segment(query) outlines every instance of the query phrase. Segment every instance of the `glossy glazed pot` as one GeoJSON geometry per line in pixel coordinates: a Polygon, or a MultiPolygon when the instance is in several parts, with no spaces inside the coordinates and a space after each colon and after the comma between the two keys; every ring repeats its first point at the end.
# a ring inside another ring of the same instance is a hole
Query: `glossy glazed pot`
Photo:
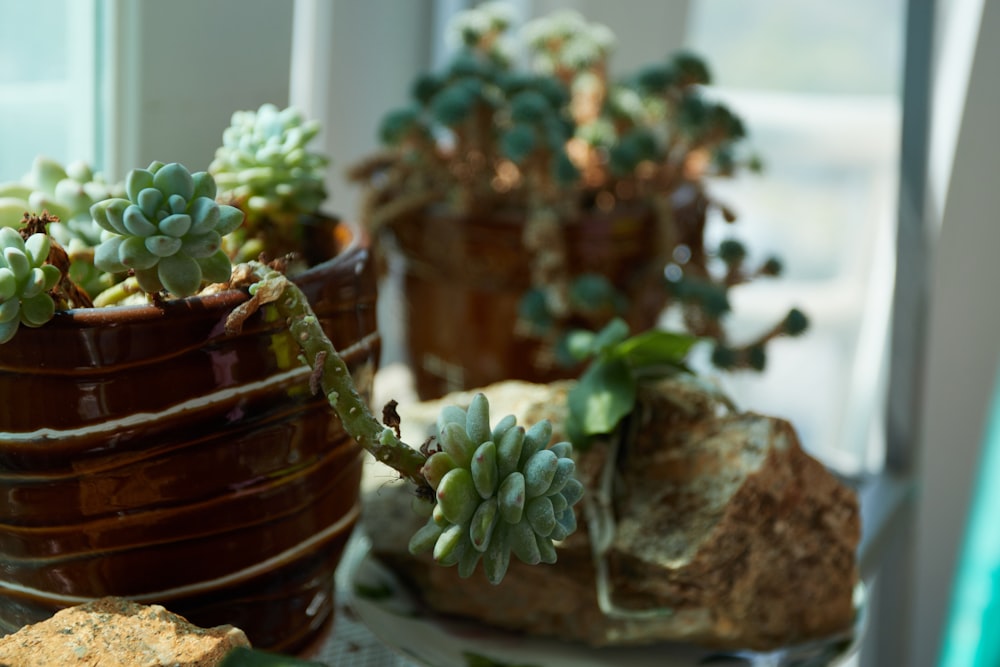
{"type": "MultiPolygon", "coordinates": [[[[394,221],[385,239],[389,254],[401,260],[389,262],[390,278],[401,294],[405,354],[413,372],[418,395],[425,400],[453,391],[484,386],[506,378],[543,383],[578,375],[580,369],[536,362],[541,342],[519,334],[514,328],[521,299],[531,286],[531,259],[524,247],[524,217],[498,215],[460,217],[427,210],[394,221]]],[[[593,272],[606,276],[631,301],[626,318],[635,332],[653,327],[666,300],[661,283],[665,261],[658,238],[656,218],[648,208],[590,213],[562,226],[570,274],[593,272]]]]}
{"type": "MultiPolygon", "coordinates": [[[[230,310],[247,299],[245,292],[232,291],[149,306],[64,311],[40,329],[21,329],[0,353],[0,634],[47,617],[60,608],[110,594],[161,605],[205,627],[229,622],[245,630],[254,646],[292,652],[314,639],[333,617],[333,573],[357,517],[362,453],[322,397],[308,392],[308,371],[296,358],[297,349],[279,323],[254,314],[240,335],[225,335],[223,325],[230,310]]],[[[330,221],[314,229],[315,247],[337,248],[337,255],[296,277],[332,341],[343,353],[362,392],[369,391],[380,348],[375,322],[375,279],[367,237],[356,226],[330,221]]]]}

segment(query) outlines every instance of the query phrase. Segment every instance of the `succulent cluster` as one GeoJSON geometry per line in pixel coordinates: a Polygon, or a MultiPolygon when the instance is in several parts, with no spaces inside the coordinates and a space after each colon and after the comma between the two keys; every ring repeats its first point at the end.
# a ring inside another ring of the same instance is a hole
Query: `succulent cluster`
{"type": "MultiPolygon", "coordinates": [[[[620,315],[640,322],[634,310],[675,306],[692,334],[716,340],[721,348],[730,349],[722,323],[729,310],[728,289],[756,277],[776,275],[781,265],[769,259],[758,269],[749,269],[745,252],[734,262],[729,241],[717,249],[705,244],[709,211],[720,211],[727,223],[736,219],[732,211],[713,199],[706,189],[707,178],[759,170],[761,161],[747,148],[747,133],[740,116],[705,92],[712,79],[707,63],[692,52],[678,51],[627,76],[611,78],[608,64],[617,38],[606,26],[588,20],[576,11],[564,10],[530,20],[517,32],[510,4],[488,1],[455,16],[452,27],[460,47],[444,70],[419,76],[412,88],[413,105],[387,113],[379,131],[387,150],[354,167],[351,177],[369,186],[362,219],[376,234],[410,222],[426,211],[470,219],[522,211],[525,222],[522,247],[531,259],[530,282],[516,332],[542,343],[535,363],[541,367],[568,361],[564,349],[567,334],[582,325],[596,331],[620,315]],[[631,281],[632,295],[609,280],[603,285],[599,309],[572,295],[597,284],[587,267],[571,267],[564,232],[583,216],[655,218],[654,248],[663,263],[646,278],[631,281]],[[530,56],[529,68],[518,68],[513,57],[516,36],[530,56]],[[666,266],[672,265],[672,278],[663,277],[666,266]],[[725,276],[718,276],[718,264],[725,264],[725,276]]],[[[744,353],[715,355],[718,360],[733,359],[738,367],[756,366],[744,353]]]]}
{"type": "Polygon", "coordinates": [[[310,149],[309,145],[321,129],[316,120],[306,120],[296,108],[279,109],[274,104],[263,104],[255,111],[246,110],[233,113],[230,126],[224,130],[222,142],[208,170],[214,177],[219,189],[219,198],[245,211],[249,234],[257,234],[262,226],[293,227],[302,215],[316,212],[327,196],[324,182],[328,161],[327,157],[310,149]]]}
{"type": "Polygon", "coordinates": [[[47,263],[50,247],[50,238],[44,233],[34,233],[26,240],[12,227],[0,227],[0,306],[0,344],[10,341],[20,324],[32,327],[39,327],[53,317],[55,306],[54,302],[47,292],[54,287],[61,277],[61,272],[53,265],[47,263]]]}
{"type": "Polygon", "coordinates": [[[499,583],[507,571],[511,553],[528,564],[556,562],[556,552],[553,542],[564,539],[577,528],[573,505],[582,497],[583,485],[574,477],[575,467],[570,442],[560,442],[548,447],[552,432],[551,424],[545,419],[526,430],[510,414],[490,429],[488,401],[483,394],[476,394],[466,410],[452,405],[443,409],[438,418],[438,441],[442,449],[431,455],[422,468],[423,476],[435,491],[437,502],[427,523],[410,540],[411,553],[433,549],[434,560],[444,565],[457,565],[460,576],[469,577],[481,559],[488,579],[494,584],[499,583]]]}
{"type": "Polygon", "coordinates": [[[85,241],[94,242],[101,232],[93,223],[89,212],[90,206],[99,201],[122,194],[122,186],[114,184],[109,184],[85,162],[77,161],[64,166],[55,160],[40,156],[35,159],[29,172],[20,181],[0,184],[0,226],[15,226],[20,223],[25,211],[41,212],[46,210],[52,217],[59,217],[62,237],[68,239],[75,235],[85,241]]]}
{"type": "Polygon", "coordinates": [[[86,162],[78,161],[64,165],[52,159],[40,156],[35,159],[29,172],[19,181],[0,184],[0,226],[18,227],[22,222],[25,211],[40,215],[45,211],[52,220],[46,229],[52,238],[65,249],[70,261],[69,270],[73,280],[88,294],[95,295],[110,286],[112,281],[93,266],[93,249],[100,241],[101,229],[90,216],[90,207],[95,203],[111,197],[124,196],[124,184],[108,183],[101,174],[96,172],[86,162]]]}
{"type": "Polygon", "coordinates": [[[532,20],[525,24],[523,31],[524,41],[532,51],[535,60],[534,65],[541,72],[557,75],[568,84],[573,84],[580,74],[604,63],[613,49],[617,40],[613,32],[605,25],[589,21],[577,11],[565,9],[532,20]]]}
{"type": "Polygon", "coordinates": [[[105,232],[104,239],[95,251],[94,263],[103,271],[114,273],[132,271],[144,292],[155,293],[165,289],[177,296],[190,296],[200,289],[203,281],[222,282],[230,278],[232,267],[230,258],[222,249],[222,237],[236,229],[244,220],[240,209],[216,203],[216,184],[208,172],[191,173],[182,164],[153,162],[148,169],[134,169],[126,179],[126,198],[113,198],[102,201],[90,207],[92,216],[105,232]]]}

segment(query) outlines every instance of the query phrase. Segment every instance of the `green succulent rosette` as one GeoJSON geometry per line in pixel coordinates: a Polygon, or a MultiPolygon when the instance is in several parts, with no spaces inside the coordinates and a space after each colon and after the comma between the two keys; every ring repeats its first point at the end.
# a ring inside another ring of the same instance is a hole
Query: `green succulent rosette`
{"type": "Polygon", "coordinates": [[[209,167],[218,184],[221,200],[233,202],[246,212],[249,225],[256,226],[263,218],[283,224],[295,223],[301,215],[316,212],[327,196],[324,181],[329,160],[323,155],[309,149],[308,144],[318,135],[320,122],[305,120],[297,109],[291,107],[279,110],[274,104],[264,104],[256,111],[238,111],[232,114],[230,126],[223,131],[223,141],[209,167]]]}
{"type": "Polygon", "coordinates": [[[148,169],[131,170],[126,180],[127,199],[115,198],[99,202],[91,207],[91,216],[103,230],[102,241],[95,251],[94,262],[99,269],[113,274],[132,270],[143,292],[153,293],[165,290],[180,298],[198,293],[204,281],[223,282],[230,278],[232,267],[230,258],[222,249],[222,237],[238,228],[245,215],[238,208],[216,203],[216,183],[208,172],[191,173],[182,164],[153,162],[148,169]]]}
{"type": "Polygon", "coordinates": [[[490,428],[488,402],[484,394],[476,394],[467,409],[448,405],[439,415],[437,426],[441,450],[429,456],[421,472],[435,492],[437,501],[427,522],[410,540],[409,549],[414,554],[432,549],[434,560],[443,565],[458,565],[459,576],[470,577],[481,559],[489,582],[499,584],[508,569],[511,553],[528,564],[555,563],[557,556],[554,542],[564,539],[577,529],[573,507],[583,495],[583,486],[576,478],[571,443],[561,442],[548,447],[552,432],[551,422],[544,420],[527,429],[516,424],[516,418],[509,415],[490,428]]]}
{"type": "Polygon", "coordinates": [[[12,338],[21,324],[31,327],[39,327],[53,317],[55,306],[54,301],[48,293],[60,280],[61,274],[57,267],[46,263],[49,253],[51,241],[47,234],[37,233],[32,235],[25,241],[17,231],[10,227],[1,227],[0,232],[0,299],[0,344],[5,343],[12,338]]]}

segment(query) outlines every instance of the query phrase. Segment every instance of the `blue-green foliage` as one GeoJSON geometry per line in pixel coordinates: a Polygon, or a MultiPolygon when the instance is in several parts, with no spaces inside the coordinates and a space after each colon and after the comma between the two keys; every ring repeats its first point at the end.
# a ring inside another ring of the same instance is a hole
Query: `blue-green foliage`
{"type": "Polygon", "coordinates": [[[94,264],[103,271],[114,273],[133,271],[141,288],[149,294],[164,290],[181,297],[192,295],[200,289],[203,281],[222,282],[230,279],[231,261],[221,248],[223,236],[233,231],[243,222],[244,214],[237,208],[216,203],[216,184],[208,172],[191,173],[180,163],[165,164],[154,161],[147,170],[137,169],[130,172],[126,181],[127,198],[108,199],[91,207],[92,218],[106,231],[105,239],[95,250],[94,264]]]}
{"type": "Polygon", "coordinates": [[[599,332],[577,331],[570,335],[568,347],[571,354],[579,361],[592,360],[567,397],[569,410],[566,429],[576,447],[586,447],[593,436],[613,433],[623,419],[634,410],[640,378],[686,371],[684,361],[697,337],[654,329],[629,338],[628,325],[622,319],[614,319],[599,332]]]}

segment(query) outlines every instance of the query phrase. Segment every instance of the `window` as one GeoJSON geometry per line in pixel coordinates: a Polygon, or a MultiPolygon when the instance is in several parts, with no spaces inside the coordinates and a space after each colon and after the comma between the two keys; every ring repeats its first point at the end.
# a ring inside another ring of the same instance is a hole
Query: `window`
{"type": "Polygon", "coordinates": [[[779,255],[786,269],[778,280],[762,279],[733,291],[733,331],[758,332],[770,325],[792,304],[810,316],[811,329],[801,338],[774,341],[769,349],[768,368],[761,375],[742,373],[719,378],[742,407],[787,417],[796,427],[806,448],[830,466],[848,475],[878,470],[882,463],[881,412],[885,375],[885,352],[892,292],[900,119],[903,2],[870,3],[854,0],[821,7],[793,2],[709,0],[691,4],[687,44],[711,63],[717,94],[744,118],[752,142],[766,165],[763,175],[713,183],[713,192],[741,216],[734,229],[717,219],[712,231],[719,240],[730,234],[745,241],[752,256],[779,255]]]}
{"type": "Polygon", "coordinates": [[[0,97],[0,182],[18,179],[27,172],[35,156],[42,154],[64,162],[80,159],[92,161],[95,153],[95,23],[95,0],[0,0],[0,97]]]}

